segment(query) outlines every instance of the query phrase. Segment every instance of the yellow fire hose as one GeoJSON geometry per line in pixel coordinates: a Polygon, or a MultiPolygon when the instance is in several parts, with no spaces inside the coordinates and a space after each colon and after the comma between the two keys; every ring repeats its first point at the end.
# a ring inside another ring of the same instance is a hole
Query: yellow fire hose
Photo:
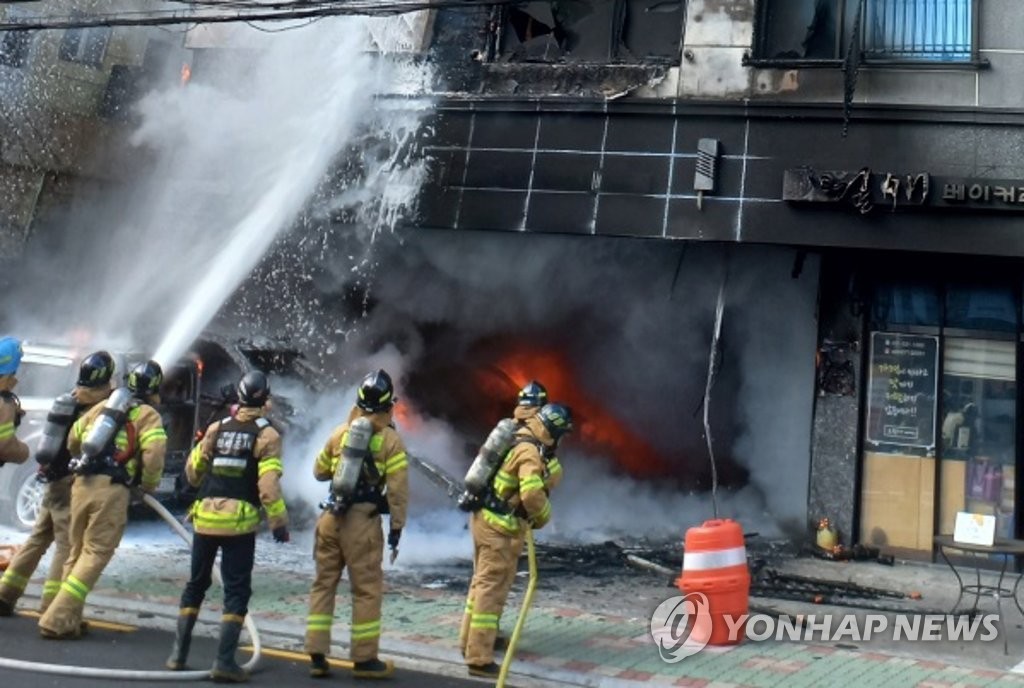
{"type": "Polygon", "coordinates": [[[525,537],[528,555],[529,578],[520,613],[508,645],[502,664],[496,688],[504,688],[505,682],[512,663],[520,635],[525,623],[526,617],[532,602],[537,580],[536,552],[532,533],[532,529],[527,529],[525,537]]]}

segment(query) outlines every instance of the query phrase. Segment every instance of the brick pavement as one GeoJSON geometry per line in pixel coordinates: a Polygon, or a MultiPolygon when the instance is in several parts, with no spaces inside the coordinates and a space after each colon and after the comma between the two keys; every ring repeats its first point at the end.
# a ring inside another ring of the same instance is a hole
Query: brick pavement
{"type": "MultiPolygon", "coordinates": [[[[951,663],[792,642],[747,643],[733,648],[710,648],[674,664],[663,663],[649,634],[647,618],[629,618],[551,604],[550,595],[539,595],[536,606],[529,613],[526,630],[519,646],[513,673],[546,682],[590,686],[627,686],[660,685],[700,688],[748,688],[870,685],[915,688],[1003,686],[1024,686],[1024,675],[960,666],[951,663]]],[[[429,589],[408,583],[391,583],[384,601],[384,653],[461,663],[455,642],[465,594],[459,590],[429,589]]],[[[305,572],[277,572],[256,577],[252,609],[258,621],[300,643],[310,580],[305,572]]],[[[174,611],[183,581],[171,572],[154,580],[119,574],[115,571],[101,580],[91,600],[108,604],[116,600],[174,611]]],[[[344,657],[350,610],[346,594],[340,595],[334,628],[335,652],[344,657]]],[[[522,597],[515,592],[502,626],[510,632],[522,597]]],[[[215,592],[203,612],[213,617],[219,609],[215,592]]]]}

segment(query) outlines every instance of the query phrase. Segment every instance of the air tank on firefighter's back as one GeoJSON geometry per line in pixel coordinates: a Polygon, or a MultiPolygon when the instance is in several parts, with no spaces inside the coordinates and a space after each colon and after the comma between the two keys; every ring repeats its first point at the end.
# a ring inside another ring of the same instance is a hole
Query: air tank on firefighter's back
{"type": "Polygon", "coordinates": [[[373,431],[371,422],[365,418],[358,418],[353,421],[348,428],[342,448],[342,454],[331,483],[331,489],[335,496],[345,498],[351,498],[357,487],[363,466],[364,460],[368,455],[368,450],[373,431]]]}
{"type": "Polygon", "coordinates": [[[464,481],[467,492],[474,496],[480,496],[485,493],[496,471],[500,466],[512,444],[516,428],[515,420],[505,418],[498,422],[485,441],[467,472],[464,481]]]}
{"type": "Polygon", "coordinates": [[[106,401],[103,408],[82,444],[82,455],[86,457],[93,457],[98,455],[106,449],[113,441],[117,432],[124,424],[132,398],[131,392],[124,386],[115,390],[106,401]]]}
{"type": "Polygon", "coordinates": [[[74,420],[77,404],[72,394],[66,392],[55,399],[47,416],[35,454],[37,462],[46,467],[57,459],[66,443],[68,430],[74,420]]]}

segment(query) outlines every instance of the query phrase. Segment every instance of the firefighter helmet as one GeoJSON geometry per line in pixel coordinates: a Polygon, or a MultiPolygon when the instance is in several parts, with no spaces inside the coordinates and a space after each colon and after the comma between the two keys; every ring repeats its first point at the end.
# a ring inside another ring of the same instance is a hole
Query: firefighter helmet
{"type": "Polygon", "coordinates": [[[242,377],[237,386],[238,400],[243,406],[260,407],[266,403],[269,397],[270,391],[269,381],[264,373],[258,370],[253,370],[248,372],[242,377]]]}
{"type": "Polygon", "coordinates": [[[23,353],[20,340],[9,336],[0,339],[0,375],[12,375],[16,373],[20,364],[23,353]]]}
{"type": "Polygon", "coordinates": [[[548,397],[546,389],[543,385],[536,381],[531,381],[518,392],[518,405],[529,407],[540,407],[546,404],[548,397]]]}
{"type": "Polygon", "coordinates": [[[109,384],[115,369],[115,363],[111,355],[106,351],[101,350],[88,355],[80,364],[77,385],[92,388],[104,386],[109,384]]]}
{"type": "Polygon", "coordinates": [[[571,412],[569,407],[556,403],[551,403],[542,407],[538,414],[538,417],[553,439],[557,441],[564,435],[572,431],[573,427],[571,412]]]}
{"type": "Polygon", "coordinates": [[[153,359],[133,367],[127,377],[127,385],[132,394],[138,397],[152,396],[158,393],[163,380],[163,374],[160,365],[153,359]]]}
{"type": "Polygon", "coordinates": [[[385,370],[381,369],[365,376],[358,389],[356,405],[362,410],[372,413],[390,410],[397,400],[394,394],[393,384],[391,378],[385,370]]]}

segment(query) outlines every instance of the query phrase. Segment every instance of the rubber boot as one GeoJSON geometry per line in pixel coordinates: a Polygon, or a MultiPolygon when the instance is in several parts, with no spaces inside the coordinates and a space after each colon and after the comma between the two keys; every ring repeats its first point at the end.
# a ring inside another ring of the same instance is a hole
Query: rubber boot
{"type": "Polygon", "coordinates": [[[324,654],[315,653],[310,655],[310,676],[314,678],[323,678],[331,675],[330,666],[324,654]]]}
{"type": "Polygon", "coordinates": [[[211,677],[215,682],[228,683],[239,683],[248,681],[248,674],[235,662],[235,654],[237,650],[242,627],[242,623],[238,621],[221,621],[220,634],[217,656],[214,666],[211,672],[211,677]]]}
{"type": "Polygon", "coordinates": [[[384,661],[373,659],[354,663],[352,673],[353,677],[359,679],[381,679],[390,676],[394,671],[394,665],[390,660],[384,661]]]}
{"type": "Polygon", "coordinates": [[[169,657],[165,664],[166,668],[172,671],[180,671],[186,668],[186,664],[192,638],[193,630],[197,620],[197,614],[180,614],[178,619],[175,640],[169,657]]]}

